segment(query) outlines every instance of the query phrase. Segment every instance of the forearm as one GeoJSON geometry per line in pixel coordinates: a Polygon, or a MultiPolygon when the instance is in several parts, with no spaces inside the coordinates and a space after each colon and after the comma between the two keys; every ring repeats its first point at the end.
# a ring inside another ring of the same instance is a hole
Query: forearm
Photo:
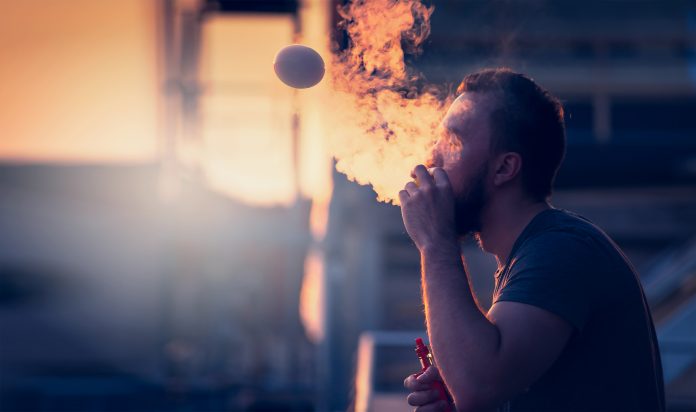
{"type": "Polygon", "coordinates": [[[458,409],[465,410],[475,405],[478,409],[495,398],[497,374],[496,362],[500,343],[500,335],[497,327],[489,321],[479,308],[471,291],[458,246],[454,244],[421,252],[423,297],[429,338],[443,378],[453,396],[458,409]]]}

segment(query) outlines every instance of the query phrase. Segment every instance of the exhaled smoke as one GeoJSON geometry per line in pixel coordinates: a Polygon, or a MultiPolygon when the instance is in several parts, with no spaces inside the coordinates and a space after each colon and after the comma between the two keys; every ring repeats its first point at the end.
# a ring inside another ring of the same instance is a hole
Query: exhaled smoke
{"type": "Polygon", "coordinates": [[[349,38],[347,48],[335,53],[331,70],[332,90],[330,137],[332,154],[337,161],[336,168],[358,183],[372,185],[380,201],[398,203],[398,193],[410,179],[410,172],[415,165],[426,161],[430,149],[437,139],[437,128],[443,114],[442,109],[448,97],[435,87],[427,85],[419,74],[408,68],[404,61],[404,51],[415,56],[430,32],[430,17],[434,9],[425,6],[418,0],[355,0],[339,10],[343,20],[342,25],[349,38]]]}

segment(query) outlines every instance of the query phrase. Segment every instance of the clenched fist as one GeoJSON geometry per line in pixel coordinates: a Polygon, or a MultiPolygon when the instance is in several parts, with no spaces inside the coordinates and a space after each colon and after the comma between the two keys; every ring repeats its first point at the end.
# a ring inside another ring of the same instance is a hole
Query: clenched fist
{"type": "Polygon", "coordinates": [[[429,366],[424,373],[414,374],[410,375],[405,379],[404,384],[405,388],[411,392],[406,399],[410,406],[416,406],[415,412],[443,412],[447,410],[451,411],[455,410],[452,404],[440,399],[439,392],[432,387],[434,382],[442,382],[439,372],[436,366],[429,366]]]}
{"type": "Polygon", "coordinates": [[[440,168],[434,168],[432,176],[423,165],[417,165],[412,174],[416,182],[409,182],[399,194],[403,221],[407,232],[421,252],[431,247],[440,245],[444,242],[451,244],[457,242],[455,223],[455,205],[453,192],[446,172],[440,168]]]}

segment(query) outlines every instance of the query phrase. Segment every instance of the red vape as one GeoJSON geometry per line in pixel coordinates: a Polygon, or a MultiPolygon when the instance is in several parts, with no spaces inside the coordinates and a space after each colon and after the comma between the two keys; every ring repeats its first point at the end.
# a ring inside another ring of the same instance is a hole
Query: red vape
{"type": "MultiPolygon", "coordinates": [[[[433,364],[432,356],[427,346],[423,342],[422,338],[415,338],[416,346],[415,350],[418,357],[420,361],[422,369],[421,373],[425,372],[426,369],[433,364]]],[[[445,387],[442,382],[437,381],[432,383],[432,388],[438,392],[439,399],[447,401],[447,405],[445,409],[446,412],[452,412],[450,405],[449,396],[445,387]]]]}

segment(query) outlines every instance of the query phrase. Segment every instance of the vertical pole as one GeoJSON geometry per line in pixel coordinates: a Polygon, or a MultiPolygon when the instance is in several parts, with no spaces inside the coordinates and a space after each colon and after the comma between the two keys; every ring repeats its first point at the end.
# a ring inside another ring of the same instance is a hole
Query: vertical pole
{"type": "Polygon", "coordinates": [[[176,123],[177,113],[175,102],[178,92],[176,84],[178,75],[175,70],[176,57],[175,48],[175,38],[176,34],[175,23],[175,0],[161,0],[161,24],[160,39],[164,49],[162,58],[163,66],[162,70],[164,81],[162,92],[164,96],[163,135],[160,144],[160,160],[164,163],[169,163],[173,161],[175,151],[176,139],[176,123]]]}
{"type": "MultiPolygon", "coordinates": [[[[299,94],[297,89],[293,89],[292,98],[292,136],[292,153],[294,196],[296,200],[300,195],[300,176],[301,172],[300,155],[300,141],[301,137],[300,132],[300,109],[301,103],[299,94]]],[[[297,43],[301,41],[301,32],[302,28],[299,9],[292,15],[293,23],[293,42],[297,43]]]]}
{"type": "Polygon", "coordinates": [[[160,301],[159,310],[160,320],[157,345],[157,352],[159,359],[160,374],[166,386],[171,378],[171,365],[166,350],[167,345],[171,338],[172,324],[171,311],[173,286],[171,277],[172,265],[172,259],[175,254],[173,240],[175,233],[174,220],[171,215],[167,203],[171,202],[172,198],[175,175],[174,170],[177,129],[178,105],[177,75],[175,70],[176,56],[175,52],[176,36],[176,7],[175,0],[161,0],[158,4],[159,31],[158,35],[159,43],[163,48],[160,60],[162,66],[160,72],[162,76],[162,88],[160,92],[163,100],[162,127],[159,149],[160,198],[165,209],[161,220],[163,236],[161,242],[161,260],[159,278],[160,290],[159,297],[160,301]]]}

